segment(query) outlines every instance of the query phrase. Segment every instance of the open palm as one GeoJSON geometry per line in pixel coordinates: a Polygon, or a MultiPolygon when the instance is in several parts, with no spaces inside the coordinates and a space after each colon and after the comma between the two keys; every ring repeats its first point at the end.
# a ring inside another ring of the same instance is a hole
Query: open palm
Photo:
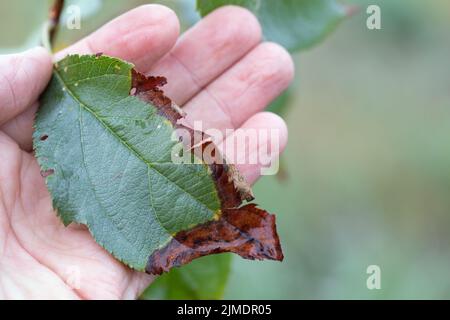
{"type": "MultiPolygon", "coordinates": [[[[131,270],[117,261],[97,244],[84,226],[73,224],[65,228],[56,215],[41,172],[32,152],[32,123],[38,106],[37,99],[51,77],[52,59],[44,49],[36,48],[21,54],[0,57],[0,298],[136,298],[152,280],[151,276],[131,270]]],[[[224,7],[212,13],[179,38],[179,23],[175,14],[168,8],[157,5],[146,5],[135,9],[117,18],[86,38],[57,54],[54,59],[58,60],[70,53],[103,53],[133,62],[139,71],[168,78],[165,93],[186,111],[188,120],[202,119],[204,128],[237,128],[280,129],[280,147],[284,148],[287,138],[286,126],[281,118],[262,110],[287,87],[293,76],[293,65],[288,53],[276,44],[261,42],[261,30],[256,18],[244,9],[236,7],[224,7]]],[[[243,165],[238,167],[251,184],[259,177],[258,165],[243,165]]]]}

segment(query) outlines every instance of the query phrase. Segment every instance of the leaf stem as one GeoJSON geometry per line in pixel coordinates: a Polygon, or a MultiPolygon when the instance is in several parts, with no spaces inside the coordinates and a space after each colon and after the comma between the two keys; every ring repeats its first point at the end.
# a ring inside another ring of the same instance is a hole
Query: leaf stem
{"type": "Polygon", "coordinates": [[[49,11],[48,20],[44,23],[43,30],[41,38],[42,45],[46,48],[52,53],[52,48],[57,31],[62,11],[64,7],[64,0],[55,0],[49,11]]]}

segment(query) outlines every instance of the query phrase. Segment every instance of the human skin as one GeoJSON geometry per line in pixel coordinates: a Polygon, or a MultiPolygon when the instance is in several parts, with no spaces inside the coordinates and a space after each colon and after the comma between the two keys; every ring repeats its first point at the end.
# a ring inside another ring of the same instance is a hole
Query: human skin
{"type": "MultiPolygon", "coordinates": [[[[0,298],[7,299],[135,299],[151,282],[154,277],[130,269],[116,260],[95,242],[85,226],[74,224],[64,227],[52,207],[51,199],[32,150],[32,124],[38,105],[37,99],[51,78],[52,62],[70,53],[88,54],[100,52],[133,62],[139,71],[155,75],[163,75],[169,80],[164,89],[165,93],[185,110],[190,120],[202,120],[205,128],[277,129],[279,133],[280,150],[274,152],[274,157],[283,150],[287,142],[287,129],[283,120],[274,114],[262,110],[287,87],[293,78],[294,69],[291,57],[283,48],[273,43],[261,42],[261,29],[256,18],[247,10],[237,7],[223,7],[212,13],[179,37],[179,23],[175,13],[166,7],[158,5],[145,5],[132,10],[113,20],[89,36],[52,57],[44,48],[35,48],[23,53],[0,56],[0,298]],[[74,277],[79,280],[74,286],[74,277]]],[[[258,165],[240,165],[239,169],[251,184],[259,178],[260,169],[258,165]]]]}

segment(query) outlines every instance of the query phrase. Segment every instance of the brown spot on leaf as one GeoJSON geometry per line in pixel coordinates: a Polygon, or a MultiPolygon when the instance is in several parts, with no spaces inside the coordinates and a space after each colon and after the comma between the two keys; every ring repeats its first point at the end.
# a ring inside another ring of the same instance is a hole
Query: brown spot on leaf
{"type": "Polygon", "coordinates": [[[218,194],[221,201],[221,208],[235,208],[240,206],[243,200],[238,192],[236,192],[236,188],[229,176],[226,164],[211,164],[210,167],[212,171],[213,176],[218,194]]]}
{"type": "Polygon", "coordinates": [[[48,135],[44,134],[46,135],[42,135],[40,138],[41,141],[44,141],[48,139],[48,135]]]}
{"type": "Polygon", "coordinates": [[[41,176],[45,178],[53,174],[54,174],[54,169],[47,169],[49,170],[41,171],[40,172],[41,176]]]}
{"type": "Polygon", "coordinates": [[[239,193],[242,200],[250,201],[254,200],[254,196],[250,186],[247,183],[244,178],[234,165],[230,164],[225,166],[225,168],[227,171],[229,178],[229,180],[233,182],[235,187],[236,187],[237,192],[239,193]]]}
{"type": "MultiPolygon", "coordinates": [[[[208,222],[197,226],[189,230],[179,232],[174,237],[165,247],[155,251],[150,257],[146,269],[147,273],[158,274],[169,271],[173,267],[180,266],[202,256],[225,252],[233,252],[247,259],[260,259],[283,260],[283,255],[275,223],[275,216],[268,213],[264,210],[257,208],[255,204],[249,204],[241,206],[243,201],[250,201],[254,199],[251,189],[243,177],[233,165],[227,164],[218,150],[213,146],[211,154],[212,160],[209,164],[221,204],[221,213],[218,220],[208,222]]],[[[167,83],[165,77],[148,77],[132,69],[132,82],[133,94],[156,107],[161,115],[168,119],[175,128],[181,128],[189,132],[194,140],[194,130],[183,125],[179,121],[184,115],[180,108],[169,99],[160,88],[167,83]]],[[[192,140],[188,143],[190,151],[201,157],[205,149],[213,143],[209,138],[205,137],[200,144],[192,140]]]]}
{"type": "Polygon", "coordinates": [[[275,220],[275,216],[270,214],[263,210],[257,208],[255,204],[248,204],[240,208],[232,209],[225,209],[222,213],[219,220],[206,223],[198,226],[190,230],[177,233],[167,246],[154,252],[150,257],[145,271],[151,274],[161,274],[168,271],[173,267],[177,267],[190,262],[194,259],[206,255],[227,252],[235,253],[246,259],[268,259],[282,261],[283,255],[276,229],[275,220]]]}

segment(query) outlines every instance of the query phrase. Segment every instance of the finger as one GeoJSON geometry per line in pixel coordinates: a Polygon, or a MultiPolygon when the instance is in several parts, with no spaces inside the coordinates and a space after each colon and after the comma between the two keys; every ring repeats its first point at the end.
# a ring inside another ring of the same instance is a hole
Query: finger
{"type": "Polygon", "coordinates": [[[137,69],[144,71],[149,69],[152,64],[168,52],[174,46],[179,34],[179,22],[175,13],[170,9],[161,5],[151,4],[138,7],[122,15],[111,21],[90,35],[66,49],[59,52],[54,56],[57,61],[68,54],[91,54],[101,52],[105,54],[123,59],[134,63],[137,69]]]}
{"type": "Polygon", "coordinates": [[[254,115],[250,118],[237,130],[226,138],[218,147],[226,157],[227,161],[236,165],[238,169],[249,183],[254,184],[261,174],[268,175],[272,175],[277,173],[278,169],[278,157],[285,148],[288,140],[288,133],[286,124],[283,119],[274,113],[266,112],[261,112],[254,115]]]}
{"type": "Polygon", "coordinates": [[[5,55],[0,56],[0,126],[21,113],[35,101],[46,86],[51,76],[52,66],[51,58],[47,51],[43,48],[37,47],[19,54],[5,55]]]}
{"type": "Polygon", "coordinates": [[[38,102],[35,102],[28,108],[23,112],[17,116],[5,123],[0,129],[2,131],[8,135],[19,145],[22,150],[28,151],[32,151],[32,141],[31,139],[33,131],[33,125],[35,114],[38,108],[38,102]]]}
{"type": "Polygon", "coordinates": [[[170,53],[157,62],[149,72],[154,75],[164,75],[168,80],[168,84],[163,88],[167,95],[179,105],[183,104],[201,89],[231,66],[261,41],[261,28],[257,19],[250,11],[237,6],[227,6],[219,9],[207,16],[184,34],[170,53]]]}
{"type": "Polygon", "coordinates": [[[184,106],[187,116],[188,124],[201,118],[204,129],[213,128],[220,130],[228,128],[237,128],[250,117],[263,109],[275,98],[288,87],[293,78],[294,72],[294,67],[291,56],[285,49],[275,43],[263,43],[256,47],[234,66],[210,84],[184,106]]]}
{"type": "Polygon", "coordinates": [[[122,299],[126,300],[131,299],[137,299],[144,291],[156,278],[156,276],[140,272],[135,271],[131,274],[129,283],[127,283],[126,289],[123,294],[122,299]]]}

